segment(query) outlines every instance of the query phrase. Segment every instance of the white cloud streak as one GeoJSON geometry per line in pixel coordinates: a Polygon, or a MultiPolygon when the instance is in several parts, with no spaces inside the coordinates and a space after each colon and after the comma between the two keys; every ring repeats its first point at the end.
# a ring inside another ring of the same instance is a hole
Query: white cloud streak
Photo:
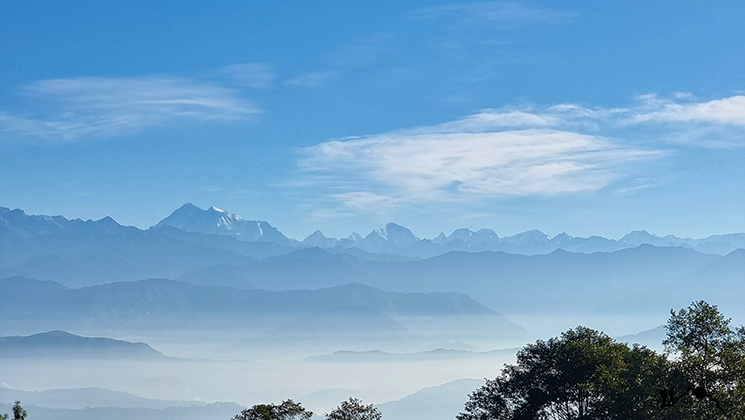
{"type": "Polygon", "coordinates": [[[397,134],[376,136],[343,141],[330,141],[304,150],[303,168],[307,171],[333,174],[349,183],[350,178],[358,180],[358,186],[365,186],[366,190],[350,191],[337,195],[346,206],[360,209],[382,202],[382,197],[401,202],[449,202],[484,197],[496,197],[563,194],[595,191],[604,188],[624,175],[623,166],[658,157],[658,152],[620,147],[601,137],[549,129],[525,129],[508,131],[477,133],[397,134]]]}
{"type": "Polygon", "coordinates": [[[182,78],[168,77],[102,78],[87,77],[83,78],[57,79],[37,81],[25,87],[22,93],[37,111],[31,115],[18,113],[0,112],[0,129],[19,135],[54,140],[68,141],[86,137],[107,137],[137,132],[145,128],[179,120],[198,121],[234,121],[248,119],[262,111],[238,96],[233,90],[214,85],[182,78]]]}
{"type": "MultiPolygon", "coordinates": [[[[645,95],[639,98],[641,104],[629,122],[638,124],[648,122],[676,122],[699,123],[745,126],[745,96],[735,96],[703,102],[688,101],[684,102],[661,98],[656,95],[645,95]]],[[[688,99],[690,95],[675,95],[682,99],[688,99]]]]}
{"type": "MultiPolygon", "coordinates": [[[[623,108],[589,108],[574,104],[562,104],[546,107],[526,106],[489,109],[444,124],[400,130],[379,135],[328,141],[302,150],[300,165],[303,175],[313,179],[344,207],[355,210],[366,210],[417,203],[436,203],[459,202],[489,197],[550,196],[599,191],[635,174],[645,172],[646,165],[668,155],[665,150],[687,133],[687,141],[699,140],[700,147],[718,147],[712,136],[718,134],[730,140],[744,138],[745,114],[745,96],[736,96],[699,102],[691,94],[677,94],[668,99],[652,95],[640,96],[634,106],[623,108]],[[658,140],[643,147],[638,145],[651,136],[658,140]]],[[[648,188],[645,183],[636,189],[648,188]]]]}

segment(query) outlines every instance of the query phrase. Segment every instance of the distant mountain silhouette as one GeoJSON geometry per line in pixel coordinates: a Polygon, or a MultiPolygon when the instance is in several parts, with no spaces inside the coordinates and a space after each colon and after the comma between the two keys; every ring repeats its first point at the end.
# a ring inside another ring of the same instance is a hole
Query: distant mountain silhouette
{"type": "MultiPolygon", "coordinates": [[[[27,410],[29,419],[38,420],[126,420],[130,419],[145,420],[193,420],[216,419],[228,419],[241,411],[243,407],[234,403],[221,403],[184,407],[169,407],[160,409],[148,408],[133,408],[99,407],[76,409],[58,409],[24,405],[23,408],[27,410]]],[[[0,412],[10,412],[13,405],[0,403],[0,412]]]]}
{"type": "Polygon", "coordinates": [[[518,348],[477,352],[473,351],[440,348],[432,350],[410,353],[393,353],[376,350],[364,351],[338,351],[328,355],[311,356],[305,359],[310,362],[341,363],[377,363],[400,362],[412,362],[438,360],[467,359],[478,359],[483,358],[490,359],[503,360],[509,358],[513,358],[519,349],[518,348]]]}
{"type": "Polygon", "coordinates": [[[194,330],[219,328],[270,330],[280,334],[302,334],[318,336],[319,331],[341,332],[359,334],[373,333],[390,334],[426,334],[435,332],[463,336],[470,334],[483,334],[483,329],[488,327],[493,335],[508,337],[529,337],[522,328],[462,293],[404,293],[386,292],[367,286],[352,284],[318,290],[302,290],[277,292],[194,285],[169,280],[155,279],[133,282],[122,282],[76,289],[68,289],[56,283],[15,277],[0,281],[0,294],[8,299],[0,308],[0,319],[11,324],[24,325],[50,325],[59,329],[77,326],[115,329],[149,328],[160,329],[173,328],[194,330]]]}
{"type": "MultiPolygon", "coordinates": [[[[442,233],[434,239],[419,238],[408,228],[392,223],[372,231],[364,237],[356,233],[341,239],[329,238],[319,231],[315,231],[301,242],[288,238],[277,229],[264,221],[247,220],[233,213],[214,207],[203,210],[188,202],[148,230],[154,236],[165,236],[195,245],[228,250],[234,253],[261,258],[286,253],[301,247],[313,247],[362,250],[368,253],[397,255],[419,258],[426,258],[454,251],[478,252],[495,251],[526,255],[547,254],[559,249],[578,253],[609,252],[646,245],[661,247],[685,247],[704,253],[724,255],[737,249],[745,248],[745,233],[714,235],[702,239],[682,238],[671,235],[660,237],[643,230],[634,231],[617,240],[594,236],[583,238],[562,233],[552,237],[536,229],[511,236],[501,237],[488,228],[475,231],[465,228],[457,229],[449,235],[442,233]],[[236,241],[225,241],[217,237],[232,238],[236,241]]],[[[64,236],[75,250],[81,241],[99,240],[102,235],[118,236],[144,232],[136,228],[121,226],[109,217],[96,221],[69,220],[60,216],[29,216],[22,211],[0,207],[0,248],[17,244],[19,238],[34,238],[50,235],[64,236]]],[[[72,252],[58,252],[57,248],[48,246],[41,252],[34,252],[36,248],[54,240],[37,240],[25,245],[25,253],[12,252],[7,255],[0,254],[0,270],[38,258],[56,254],[62,257],[72,252]]],[[[15,272],[6,274],[34,274],[15,272]]]]}
{"type": "Polygon", "coordinates": [[[658,351],[661,351],[664,347],[662,343],[667,336],[665,326],[661,325],[652,329],[639,332],[639,333],[621,336],[616,338],[617,341],[632,344],[641,344],[658,351]]]}
{"type": "Polygon", "coordinates": [[[737,250],[713,260],[684,275],[663,282],[652,283],[629,292],[627,298],[606,309],[605,313],[611,313],[623,311],[639,313],[668,312],[671,308],[678,309],[688,306],[692,301],[703,300],[717,304],[724,313],[730,314],[734,317],[745,317],[745,308],[742,304],[742,297],[745,293],[745,250],[737,250]]]}
{"type": "Polygon", "coordinates": [[[464,403],[468,400],[468,395],[484,384],[484,379],[460,379],[437,386],[425,388],[396,401],[391,401],[377,405],[385,420],[407,420],[416,419],[439,420],[450,420],[463,410],[464,403]]]}
{"type": "Polygon", "coordinates": [[[138,359],[157,360],[167,358],[162,354],[144,343],[135,343],[107,338],[98,338],[82,337],[62,331],[51,331],[27,336],[20,336],[0,337],[0,359],[15,359],[19,358],[40,359],[138,359]]]}
{"type": "MultiPolygon", "coordinates": [[[[687,248],[661,248],[645,245],[635,248],[606,253],[582,254],[558,250],[550,254],[529,256],[494,252],[452,252],[427,259],[403,261],[367,261],[348,254],[335,254],[316,248],[303,249],[284,255],[259,260],[237,267],[228,279],[239,277],[262,289],[285,290],[332,287],[351,282],[365,284],[381,289],[401,292],[418,291],[448,291],[455,290],[479,297],[480,301],[501,311],[528,311],[593,310],[602,305],[611,305],[633,291],[677,281],[710,265],[714,266],[731,258],[703,254],[687,248]]],[[[200,269],[198,275],[203,278],[219,278],[222,267],[200,269]]]]}
{"type": "Polygon", "coordinates": [[[245,220],[237,215],[215,207],[203,210],[188,202],[153,227],[156,228],[170,226],[189,232],[196,232],[208,234],[218,234],[232,236],[245,241],[273,242],[282,245],[291,246],[295,242],[285,236],[275,228],[264,221],[257,221],[245,220]]]}
{"type": "Polygon", "coordinates": [[[24,406],[34,406],[47,408],[76,409],[82,409],[88,407],[142,408],[159,409],[170,407],[180,407],[203,406],[208,404],[200,401],[173,401],[144,398],[125,392],[117,391],[101,388],[88,388],[54,389],[36,392],[30,391],[22,391],[0,386],[0,402],[12,402],[18,400],[22,401],[24,406]]]}

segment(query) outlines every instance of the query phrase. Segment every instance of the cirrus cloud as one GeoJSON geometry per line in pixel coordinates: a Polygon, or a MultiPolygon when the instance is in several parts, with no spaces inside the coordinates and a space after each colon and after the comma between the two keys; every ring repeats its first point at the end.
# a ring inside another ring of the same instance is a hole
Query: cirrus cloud
{"type": "Polygon", "coordinates": [[[17,135],[56,140],[69,141],[84,137],[107,137],[137,132],[143,129],[179,120],[202,121],[234,121],[247,119],[261,112],[254,105],[238,96],[235,91],[220,86],[184,78],[160,76],[119,78],[89,77],[43,80],[31,83],[22,89],[22,94],[33,106],[35,112],[29,115],[19,112],[0,112],[0,129],[17,135]]]}
{"type": "Polygon", "coordinates": [[[383,196],[395,202],[450,202],[478,198],[541,195],[545,196],[596,191],[609,185],[626,174],[625,166],[660,157],[660,152],[635,148],[622,147],[603,137],[545,128],[489,132],[456,132],[417,134],[387,134],[354,139],[330,141],[303,150],[301,166],[305,171],[324,175],[327,179],[342,180],[349,190],[337,195],[345,205],[354,207],[381,202],[383,196]]]}
{"type": "MultiPolygon", "coordinates": [[[[634,185],[633,191],[646,188],[658,182],[648,174],[654,170],[654,162],[669,154],[667,149],[680,146],[713,147],[745,147],[745,96],[735,96],[704,101],[698,100],[691,94],[675,94],[670,98],[648,95],[639,96],[632,106],[615,108],[589,107],[573,104],[507,106],[478,112],[453,121],[431,126],[407,128],[383,134],[328,141],[302,150],[299,165],[306,180],[311,179],[343,207],[355,210],[371,210],[383,206],[387,208],[415,203],[452,203],[477,199],[534,196],[552,196],[599,191],[625,179],[647,179],[640,185],[634,185]]],[[[618,190],[631,191],[630,187],[619,185],[618,190]]]]}

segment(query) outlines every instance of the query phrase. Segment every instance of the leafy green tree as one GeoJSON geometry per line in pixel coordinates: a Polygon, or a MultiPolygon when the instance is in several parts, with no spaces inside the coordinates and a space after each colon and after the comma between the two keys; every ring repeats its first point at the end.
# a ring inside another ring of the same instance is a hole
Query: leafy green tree
{"type": "Polygon", "coordinates": [[[295,403],[292,399],[284,400],[280,405],[266,404],[255,405],[249,409],[244,410],[231,420],[311,420],[313,413],[307,410],[299,403],[295,403]]]}
{"type": "Polygon", "coordinates": [[[667,337],[664,342],[666,354],[672,356],[674,368],[681,374],[677,381],[671,382],[669,390],[670,405],[682,405],[690,414],[691,418],[702,419],[745,419],[745,326],[734,329],[730,327],[731,320],[720,313],[717,307],[704,301],[698,301],[677,312],[671,310],[671,316],[666,326],[667,337]]]}
{"type": "Polygon", "coordinates": [[[622,419],[652,419],[659,415],[659,386],[663,381],[667,366],[665,359],[647,348],[637,346],[630,348],[600,332],[584,327],[577,327],[547,341],[540,340],[527,346],[518,352],[516,365],[506,365],[501,376],[491,380],[471,394],[463,412],[457,416],[457,420],[529,420],[622,419]]]}
{"type": "Polygon", "coordinates": [[[341,403],[338,407],[326,415],[326,420],[381,420],[382,416],[379,410],[372,404],[368,405],[364,405],[361,400],[349,397],[350,399],[341,403]]]}

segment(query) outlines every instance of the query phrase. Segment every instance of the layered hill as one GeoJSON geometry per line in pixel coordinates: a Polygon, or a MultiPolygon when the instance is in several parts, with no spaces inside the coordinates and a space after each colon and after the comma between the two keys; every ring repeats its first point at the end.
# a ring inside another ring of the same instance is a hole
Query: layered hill
{"type": "Polygon", "coordinates": [[[144,343],[135,343],[107,338],[99,338],[83,337],[62,331],[50,331],[28,336],[18,336],[0,337],[0,359],[114,359],[162,360],[167,357],[144,343]]]}
{"type": "Polygon", "coordinates": [[[40,325],[61,329],[78,328],[113,330],[151,329],[192,330],[235,330],[260,332],[276,337],[297,335],[323,338],[329,334],[407,336],[418,335],[455,336],[464,338],[471,334],[484,335],[484,328],[489,328],[489,335],[508,338],[529,337],[524,330],[501,315],[461,293],[404,293],[386,292],[367,286],[353,284],[317,290],[276,291],[246,290],[227,287],[202,286],[157,279],[134,282],[123,282],[71,290],[54,282],[15,277],[0,281],[0,294],[8,299],[0,308],[0,330],[25,326],[29,328],[40,325]]]}

